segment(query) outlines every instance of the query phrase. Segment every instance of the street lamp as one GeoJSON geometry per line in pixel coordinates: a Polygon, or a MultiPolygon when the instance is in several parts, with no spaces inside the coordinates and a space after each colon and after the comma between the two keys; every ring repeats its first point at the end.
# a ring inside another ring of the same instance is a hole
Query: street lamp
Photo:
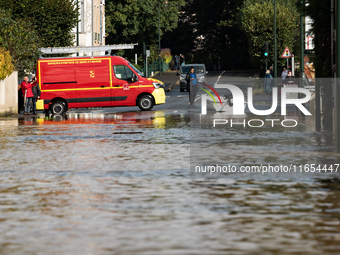
{"type": "MultiPolygon", "coordinates": [[[[158,37],[159,41],[159,74],[161,77],[161,45],[160,32],[161,34],[160,29],[160,7],[159,0],[157,0],[158,2],[158,23],[159,39],[158,37]]],[[[168,6],[168,2],[167,0],[163,3],[165,4],[165,8],[169,7],[168,6]]]]}
{"type": "MultiPolygon", "coordinates": [[[[336,76],[335,97],[335,108],[336,112],[335,121],[335,130],[336,144],[337,152],[340,152],[340,69],[339,71],[340,65],[340,33],[336,32],[336,41],[337,45],[336,52],[337,59],[336,60],[336,76]]],[[[339,3],[337,3],[337,23],[336,28],[338,32],[340,28],[340,21],[339,17],[340,7],[339,3]]]]}
{"type": "Polygon", "coordinates": [[[304,32],[304,8],[303,10],[304,4],[304,0],[301,0],[300,20],[300,71],[301,83],[301,87],[304,87],[304,82],[303,77],[304,79],[304,35],[305,37],[304,32]]]}
{"type": "Polygon", "coordinates": [[[276,80],[277,76],[277,53],[276,55],[277,49],[276,32],[276,0],[274,0],[274,87],[277,87],[277,78],[276,80]]]}
{"type": "MultiPolygon", "coordinates": [[[[78,48],[79,44],[79,0],[77,0],[77,20],[76,35],[76,44],[78,45],[76,45],[78,48]]],[[[79,56],[79,54],[77,51],[77,56],[79,56]]]]}
{"type": "Polygon", "coordinates": [[[157,0],[158,2],[158,23],[159,39],[158,37],[159,41],[159,74],[161,77],[161,48],[160,33],[160,7],[159,0],[157,0]]]}

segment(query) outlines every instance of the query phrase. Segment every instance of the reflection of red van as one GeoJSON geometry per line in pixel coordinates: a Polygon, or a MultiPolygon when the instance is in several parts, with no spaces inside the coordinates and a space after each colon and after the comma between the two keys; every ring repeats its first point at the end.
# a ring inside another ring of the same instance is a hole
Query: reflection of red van
{"type": "Polygon", "coordinates": [[[101,56],[99,57],[56,58],[39,59],[37,66],[37,75],[39,83],[41,87],[41,100],[43,100],[43,110],[49,110],[54,114],[61,114],[65,112],[70,108],[95,107],[126,106],[138,106],[142,110],[151,110],[155,104],[161,104],[165,103],[165,94],[164,89],[159,87],[164,83],[157,80],[142,77],[142,75],[130,62],[123,58],[118,56],[101,56]]]}

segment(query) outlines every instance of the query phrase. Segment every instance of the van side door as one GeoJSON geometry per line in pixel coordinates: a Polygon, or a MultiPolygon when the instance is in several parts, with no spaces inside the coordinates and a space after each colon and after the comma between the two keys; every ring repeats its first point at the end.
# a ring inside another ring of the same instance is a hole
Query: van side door
{"type": "Polygon", "coordinates": [[[76,72],[77,82],[76,87],[77,107],[104,107],[111,106],[110,82],[109,73],[109,64],[77,64],[76,67],[76,72]]]}

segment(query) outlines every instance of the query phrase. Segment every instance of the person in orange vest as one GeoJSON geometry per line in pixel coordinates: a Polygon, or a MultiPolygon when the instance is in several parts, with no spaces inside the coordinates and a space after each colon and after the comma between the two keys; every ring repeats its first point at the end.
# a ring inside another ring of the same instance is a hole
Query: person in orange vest
{"type": "Polygon", "coordinates": [[[32,88],[32,84],[28,82],[29,80],[27,76],[25,76],[23,82],[21,84],[22,91],[24,96],[24,98],[26,98],[25,104],[24,115],[28,115],[30,114],[30,110],[32,102],[33,95],[32,88]]]}

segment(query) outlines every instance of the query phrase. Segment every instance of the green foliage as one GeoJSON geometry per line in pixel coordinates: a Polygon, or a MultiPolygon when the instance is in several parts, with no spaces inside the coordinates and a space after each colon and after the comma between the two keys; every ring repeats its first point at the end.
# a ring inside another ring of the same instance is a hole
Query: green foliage
{"type": "Polygon", "coordinates": [[[2,48],[0,48],[0,80],[3,79],[4,79],[13,72],[14,68],[13,64],[12,63],[12,59],[8,51],[6,51],[2,48]]]}
{"type": "Polygon", "coordinates": [[[25,22],[29,21],[33,26],[34,30],[38,33],[42,47],[63,47],[72,45],[73,36],[70,33],[72,29],[76,26],[78,18],[78,9],[76,5],[76,1],[66,0],[0,0],[0,8],[2,8],[12,15],[12,18],[16,20],[21,19],[25,20],[25,22]]]}
{"type": "Polygon", "coordinates": [[[38,36],[30,22],[17,18],[16,20],[12,19],[10,15],[4,11],[0,9],[0,46],[9,51],[12,58],[12,62],[15,69],[19,71],[19,76],[23,76],[26,70],[33,70],[36,64],[36,60],[38,57],[38,49],[40,45],[38,36]]]}
{"type": "MultiPolygon", "coordinates": [[[[269,59],[269,63],[274,63],[274,41],[273,37],[274,31],[273,32],[274,22],[274,7],[271,0],[245,0],[243,5],[240,9],[241,13],[240,20],[240,24],[242,28],[246,33],[248,41],[248,50],[250,57],[250,61],[256,66],[260,66],[265,63],[265,59],[263,55],[263,46],[266,41],[270,44],[268,61],[269,59]]],[[[276,1],[276,5],[277,49],[277,55],[278,65],[284,65],[286,60],[279,57],[287,46],[292,50],[298,41],[299,27],[299,14],[294,1],[276,1]]]]}
{"type": "Polygon", "coordinates": [[[245,34],[239,27],[237,22],[239,9],[243,2],[242,0],[220,1],[192,0],[194,1],[187,1],[186,5],[182,10],[182,15],[180,18],[178,28],[172,33],[168,33],[162,42],[162,46],[171,48],[173,54],[185,54],[187,63],[194,62],[204,62],[209,70],[219,67],[223,69],[236,69],[250,66],[248,54],[245,50],[247,44],[245,34]]]}
{"type": "Polygon", "coordinates": [[[67,0],[0,0],[0,46],[4,48],[10,52],[15,69],[19,71],[19,76],[22,77],[26,72],[30,72],[36,68],[36,62],[39,56],[38,47],[54,47],[71,46],[73,42],[73,37],[70,32],[76,26],[78,17],[76,5],[75,1],[67,0]]]}
{"type": "Polygon", "coordinates": [[[137,64],[131,63],[131,64],[139,70],[142,70],[142,67],[141,66],[137,64]]]}
{"type": "Polygon", "coordinates": [[[150,48],[150,57],[147,59],[149,59],[149,63],[152,63],[159,60],[159,50],[158,45],[154,44],[155,45],[151,45],[150,48]]]}
{"type": "Polygon", "coordinates": [[[185,0],[176,0],[168,1],[168,5],[166,9],[163,1],[155,0],[107,0],[105,9],[106,19],[106,32],[108,33],[108,37],[106,37],[106,44],[138,43],[140,45],[134,50],[126,51],[124,57],[132,59],[135,53],[142,53],[142,46],[144,41],[147,48],[151,50],[151,57],[150,61],[154,60],[151,46],[155,47],[158,43],[159,32],[158,27],[158,13],[160,13],[160,35],[162,39],[164,32],[172,31],[177,25],[179,14],[179,9],[185,4],[185,0]]]}

